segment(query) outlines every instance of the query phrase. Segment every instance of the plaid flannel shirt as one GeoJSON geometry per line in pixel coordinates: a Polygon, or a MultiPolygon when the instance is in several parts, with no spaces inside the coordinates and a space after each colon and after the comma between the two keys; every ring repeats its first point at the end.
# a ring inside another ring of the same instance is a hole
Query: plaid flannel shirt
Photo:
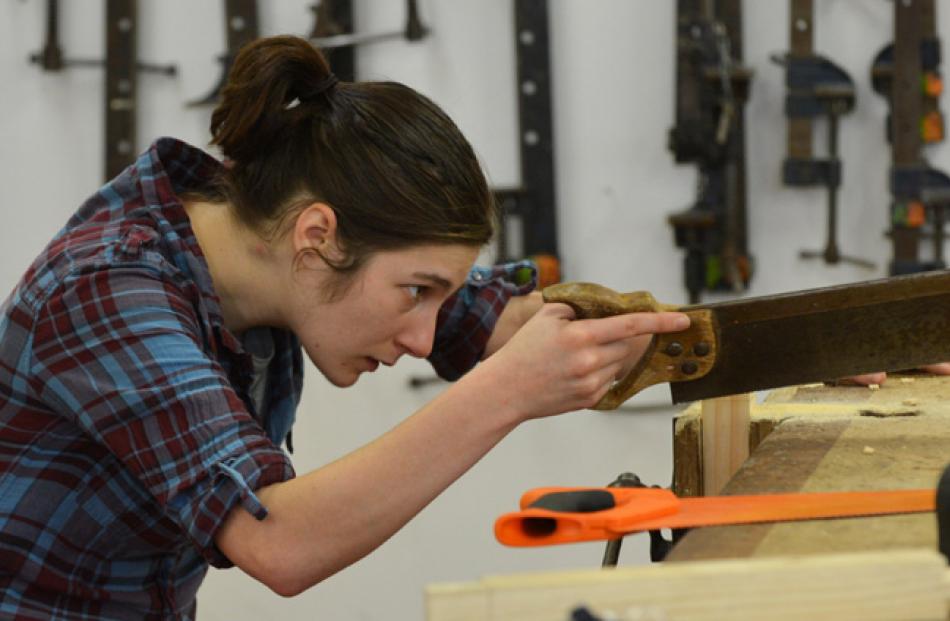
{"type": "MultiPolygon", "coordinates": [[[[295,476],[289,457],[278,447],[290,429],[301,392],[303,369],[301,348],[295,336],[281,329],[259,328],[274,345],[262,399],[253,398],[254,360],[241,342],[225,328],[208,270],[177,194],[199,188],[217,172],[221,164],[203,152],[173,139],[160,139],[128,169],[85,202],[31,266],[0,310],[0,619],[193,619],[197,589],[210,564],[224,568],[231,564],[214,546],[215,533],[231,510],[240,505],[261,520],[268,514],[253,490],[295,476]]],[[[470,282],[446,304],[441,314],[433,364],[442,376],[457,377],[477,362],[498,316],[510,296],[530,291],[532,278],[524,279],[524,267],[510,265],[490,271],[474,270],[470,282]]]]}

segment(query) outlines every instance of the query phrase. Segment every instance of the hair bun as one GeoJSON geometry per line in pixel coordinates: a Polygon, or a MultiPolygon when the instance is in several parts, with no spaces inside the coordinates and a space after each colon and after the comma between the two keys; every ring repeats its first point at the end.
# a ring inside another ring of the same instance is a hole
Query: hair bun
{"type": "Polygon", "coordinates": [[[212,144],[219,146],[226,157],[240,163],[249,161],[259,156],[284,133],[288,119],[287,104],[295,98],[304,101],[313,96],[318,87],[322,87],[324,93],[337,83],[323,54],[305,39],[293,36],[277,36],[258,39],[242,47],[235,59],[221,94],[221,101],[212,114],[211,122],[212,144]],[[307,94],[297,94],[303,88],[307,94]]]}

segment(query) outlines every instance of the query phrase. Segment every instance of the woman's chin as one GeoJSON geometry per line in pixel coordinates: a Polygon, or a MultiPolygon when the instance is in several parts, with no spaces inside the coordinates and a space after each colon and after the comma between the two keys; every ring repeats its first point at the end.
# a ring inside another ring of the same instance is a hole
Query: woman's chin
{"type": "Polygon", "coordinates": [[[318,368],[327,380],[334,386],[340,388],[346,388],[354,385],[358,380],[363,371],[351,369],[346,367],[339,367],[331,372],[327,372],[318,368]]]}

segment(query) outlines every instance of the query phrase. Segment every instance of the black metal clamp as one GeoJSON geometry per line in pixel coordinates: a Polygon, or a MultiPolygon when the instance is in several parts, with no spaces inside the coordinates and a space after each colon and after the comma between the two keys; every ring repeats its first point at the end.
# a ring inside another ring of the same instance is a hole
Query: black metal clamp
{"type": "Polygon", "coordinates": [[[889,181],[891,194],[896,199],[893,216],[894,226],[888,234],[895,245],[895,256],[890,269],[892,275],[908,274],[945,268],[944,251],[945,234],[944,230],[945,210],[950,207],[950,178],[947,174],[924,163],[913,165],[895,165],[891,168],[889,181]],[[920,233],[912,227],[900,225],[910,217],[900,209],[909,209],[912,204],[919,204],[930,214],[931,238],[933,245],[933,259],[928,261],[902,259],[903,256],[916,256],[916,249],[903,251],[901,245],[907,237],[911,239],[914,246],[920,233]]]}
{"type": "Polygon", "coordinates": [[[704,290],[739,292],[747,287],[754,268],[754,262],[748,251],[747,239],[744,140],[744,106],[748,98],[752,71],[742,65],[741,4],[735,0],[705,5],[687,0],[678,0],[676,30],[676,102],[675,123],[668,133],[668,145],[677,163],[695,163],[699,170],[697,197],[693,205],[668,217],[676,246],[684,250],[684,282],[690,303],[698,303],[704,290]]]}
{"type": "MultiPolygon", "coordinates": [[[[689,529],[672,529],[672,540],[665,539],[660,530],[654,530],[648,531],[650,542],[650,558],[652,562],[660,562],[664,559],[676,543],[689,529]]],[[[629,472],[623,472],[606,487],[635,488],[648,488],[637,475],[629,472]]],[[[612,539],[607,543],[601,567],[616,567],[622,542],[622,538],[612,539]]],[[[656,488],[660,486],[649,486],[656,488]]]]}
{"type": "Polygon", "coordinates": [[[790,54],[783,56],[773,56],[771,60],[785,67],[787,92],[785,106],[786,116],[790,119],[811,119],[822,116],[827,117],[827,158],[818,158],[810,155],[810,146],[804,150],[808,155],[796,153],[790,136],[789,156],[783,161],[783,182],[790,186],[825,186],[828,196],[827,211],[826,244],[823,250],[803,250],[799,254],[804,259],[821,258],[828,264],[848,263],[874,270],[875,264],[869,260],[841,254],[837,244],[838,192],[842,179],[841,164],[838,154],[838,137],[839,117],[853,110],[855,103],[855,87],[852,79],[843,69],[824,56],[813,54],[805,56],[790,54]]]}
{"type": "Polygon", "coordinates": [[[786,86],[788,90],[785,102],[786,117],[811,119],[822,116],[829,116],[829,158],[800,157],[790,156],[785,159],[783,167],[783,180],[786,185],[796,186],[826,185],[830,190],[839,186],[841,179],[841,165],[837,155],[837,127],[838,117],[852,110],[855,103],[855,90],[854,83],[845,71],[828,59],[819,55],[800,57],[791,55],[772,56],[772,60],[786,68],[786,86]]]}

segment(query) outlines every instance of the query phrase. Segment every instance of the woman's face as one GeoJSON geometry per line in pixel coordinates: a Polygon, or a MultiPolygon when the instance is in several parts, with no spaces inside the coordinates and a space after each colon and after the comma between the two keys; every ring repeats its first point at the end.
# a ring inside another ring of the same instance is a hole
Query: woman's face
{"type": "Polygon", "coordinates": [[[428,356],[432,348],[438,311],[445,300],[463,284],[478,254],[477,248],[464,245],[424,245],[401,250],[380,252],[372,256],[354,277],[352,284],[335,301],[323,302],[326,296],[303,283],[299,286],[291,314],[291,329],[300,339],[304,349],[315,366],[336,386],[343,387],[353,385],[361,373],[374,371],[381,363],[391,367],[404,353],[421,358],[428,356]]]}

